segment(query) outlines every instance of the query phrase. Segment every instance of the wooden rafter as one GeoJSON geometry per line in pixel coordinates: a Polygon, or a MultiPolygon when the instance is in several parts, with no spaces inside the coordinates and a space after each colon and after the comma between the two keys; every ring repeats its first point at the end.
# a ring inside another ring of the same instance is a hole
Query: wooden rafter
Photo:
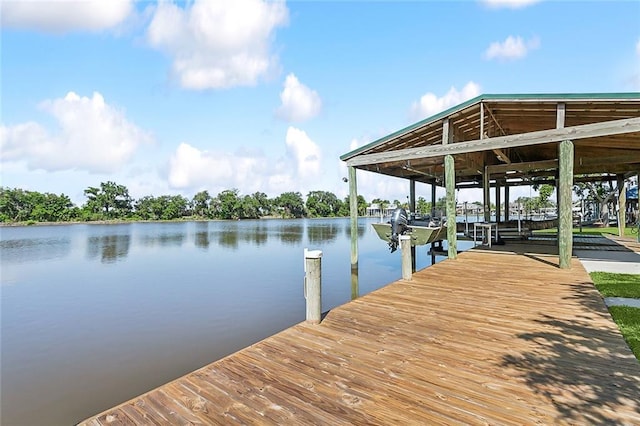
{"type": "Polygon", "coordinates": [[[357,156],[346,161],[348,166],[357,166],[394,161],[443,156],[449,154],[454,155],[479,151],[544,144],[566,140],[575,140],[621,134],[640,132],[640,117],[617,120],[539,131],[450,144],[416,148],[412,148],[357,156]]]}

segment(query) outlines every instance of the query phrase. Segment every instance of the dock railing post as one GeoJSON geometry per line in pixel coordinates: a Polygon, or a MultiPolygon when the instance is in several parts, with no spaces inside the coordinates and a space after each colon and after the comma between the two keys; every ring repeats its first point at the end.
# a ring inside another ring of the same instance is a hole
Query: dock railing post
{"type": "Polygon", "coordinates": [[[400,243],[402,258],[402,278],[406,280],[412,280],[412,267],[411,244],[411,237],[408,235],[400,235],[400,243]]]}
{"type": "Polygon", "coordinates": [[[321,300],[321,266],[322,250],[309,250],[305,248],[304,253],[305,276],[304,281],[304,294],[306,301],[306,321],[313,324],[319,324],[321,320],[322,307],[321,300]]]}

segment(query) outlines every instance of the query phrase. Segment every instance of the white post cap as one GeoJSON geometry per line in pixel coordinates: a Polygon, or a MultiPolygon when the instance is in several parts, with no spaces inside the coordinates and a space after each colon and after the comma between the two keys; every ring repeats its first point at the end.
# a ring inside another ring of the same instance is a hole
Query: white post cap
{"type": "Polygon", "coordinates": [[[312,259],[313,258],[321,258],[323,253],[321,250],[311,250],[305,249],[304,253],[304,257],[312,259]]]}

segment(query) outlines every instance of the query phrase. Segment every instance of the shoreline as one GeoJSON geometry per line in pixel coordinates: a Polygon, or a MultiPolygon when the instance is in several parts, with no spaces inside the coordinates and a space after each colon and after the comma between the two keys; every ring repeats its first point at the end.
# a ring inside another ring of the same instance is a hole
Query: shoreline
{"type": "MultiPolygon", "coordinates": [[[[83,225],[114,225],[140,223],[169,223],[192,222],[228,222],[235,221],[258,220],[298,220],[307,219],[311,220],[320,219],[344,219],[349,217],[325,217],[303,218],[285,218],[273,216],[267,216],[256,219],[213,219],[195,218],[168,220],[144,220],[140,219],[132,220],[115,219],[111,220],[87,221],[72,221],[50,222],[0,222],[0,228],[7,227],[22,227],[45,226],[83,225]]],[[[367,216],[358,216],[362,218],[367,216]]]]}

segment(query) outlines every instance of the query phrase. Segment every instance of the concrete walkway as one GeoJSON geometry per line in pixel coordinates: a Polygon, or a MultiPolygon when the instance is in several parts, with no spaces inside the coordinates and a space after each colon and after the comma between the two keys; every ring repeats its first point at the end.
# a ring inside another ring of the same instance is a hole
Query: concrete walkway
{"type": "MultiPolygon", "coordinates": [[[[624,239],[616,238],[602,238],[611,242],[611,244],[602,244],[603,250],[584,250],[578,249],[574,250],[574,254],[578,257],[584,267],[589,273],[594,272],[624,273],[629,274],[640,274],[640,250],[638,244],[624,239]],[[609,247],[612,245],[619,246],[614,250],[609,250],[603,247],[609,247]]],[[[628,306],[640,308],[640,299],[616,297],[603,298],[607,306],[628,306]]]]}
{"type": "Polygon", "coordinates": [[[618,273],[640,274],[640,244],[630,239],[615,237],[604,237],[590,238],[591,242],[590,249],[582,249],[586,246],[577,245],[574,250],[574,255],[578,257],[586,270],[590,273],[596,271],[618,273]]]}
{"type": "Polygon", "coordinates": [[[640,299],[633,298],[613,297],[608,297],[604,299],[606,306],[628,306],[636,308],[640,308],[640,299]]]}

